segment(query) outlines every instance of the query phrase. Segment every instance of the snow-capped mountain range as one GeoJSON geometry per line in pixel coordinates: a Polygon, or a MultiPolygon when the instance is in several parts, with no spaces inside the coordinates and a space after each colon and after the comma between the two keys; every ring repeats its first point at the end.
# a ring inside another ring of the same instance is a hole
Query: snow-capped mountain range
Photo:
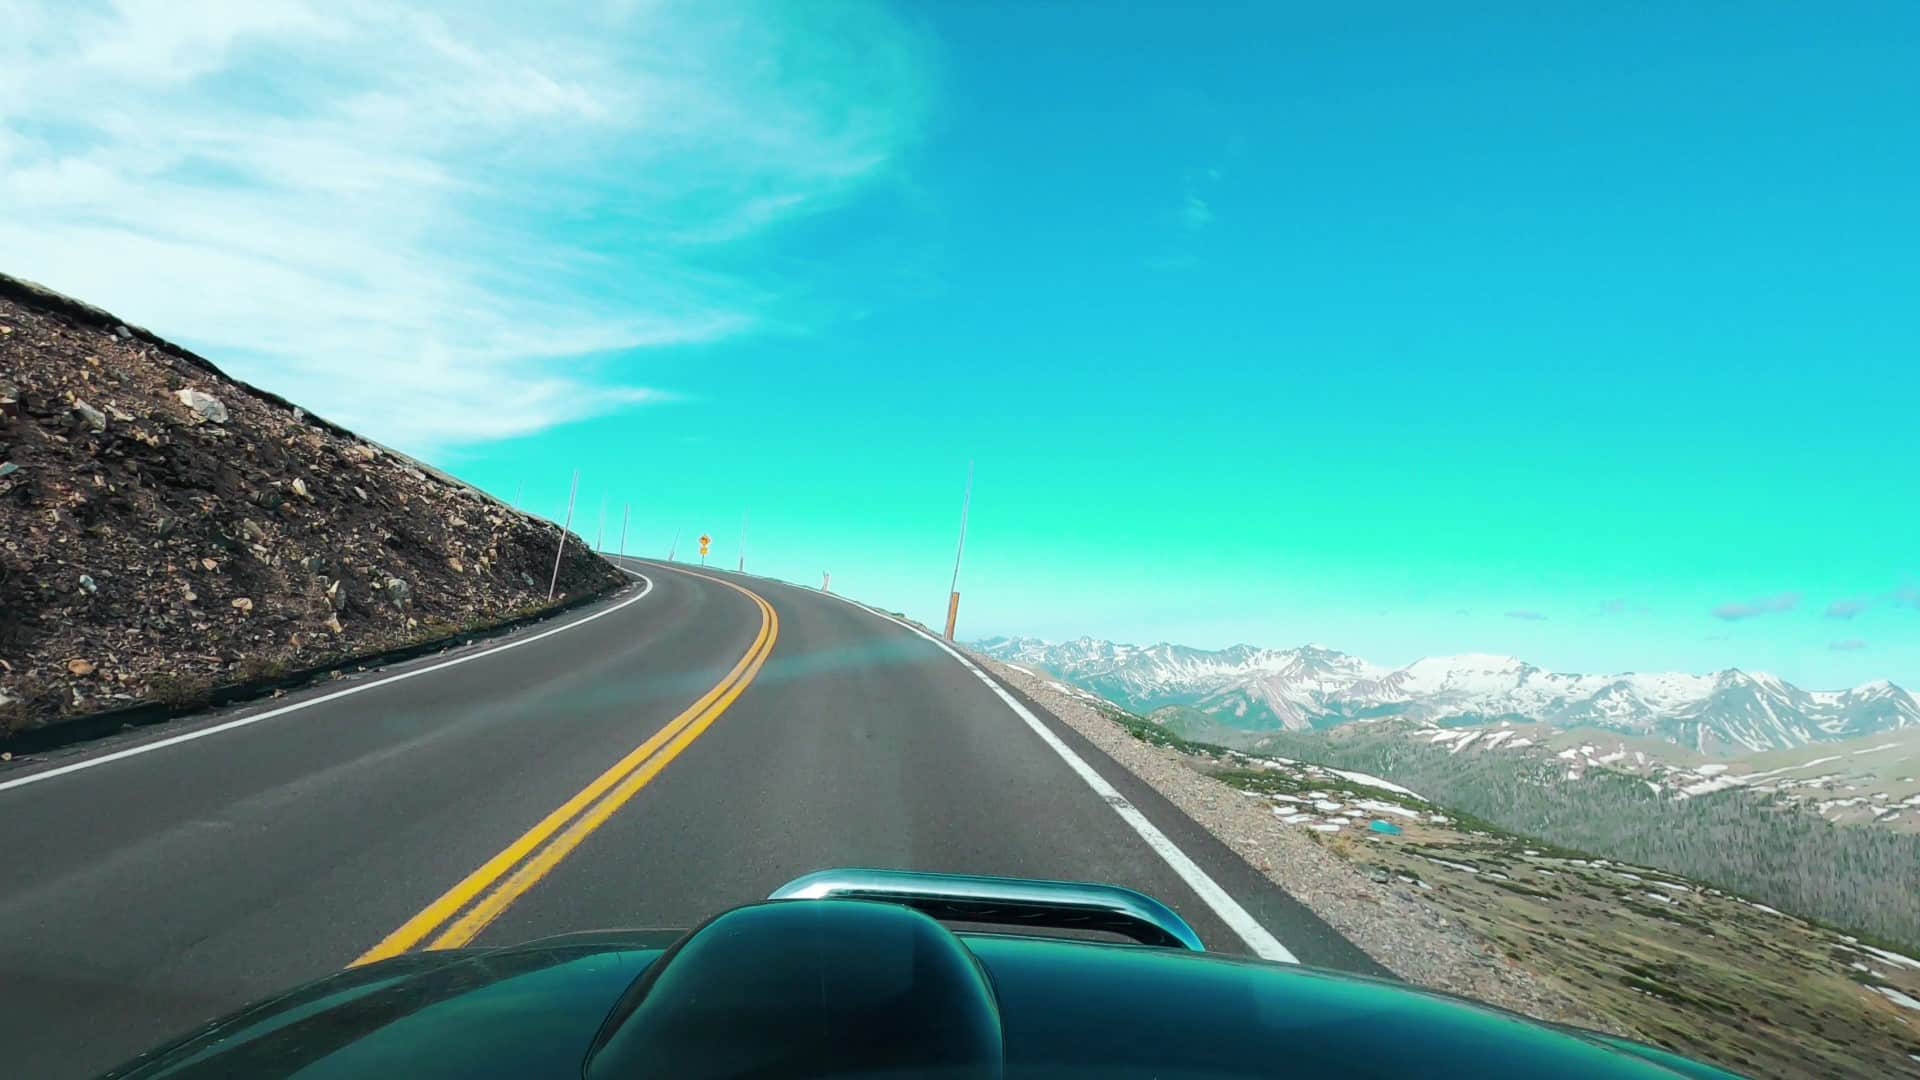
{"type": "Polygon", "coordinates": [[[1509,719],[1566,727],[1590,726],[1661,738],[1713,756],[1785,748],[1920,726],[1920,700],[1886,680],[1838,691],[1807,691],[1768,674],[1731,669],[1710,675],[1664,674],[1583,675],[1550,672],[1511,657],[1474,654],[1426,658],[1394,670],[1314,644],[1280,651],[1239,644],[1223,650],[1204,650],[1164,643],[1141,647],[1084,637],[1063,643],[1001,637],[975,643],[983,653],[1003,661],[1047,670],[1059,678],[1141,712],[1171,705],[1188,706],[1227,726],[1248,730],[1308,730],[1361,719],[1399,717],[1445,726],[1509,719]]]}

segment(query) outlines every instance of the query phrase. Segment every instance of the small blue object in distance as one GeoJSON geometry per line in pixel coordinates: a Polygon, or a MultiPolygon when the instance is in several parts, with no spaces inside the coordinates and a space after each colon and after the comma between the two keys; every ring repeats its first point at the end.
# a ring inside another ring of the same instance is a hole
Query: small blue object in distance
{"type": "Polygon", "coordinates": [[[1400,826],[1383,820],[1373,820],[1369,826],[1372,831],[1389,835],[1400,835],[1403,831],[1400,826]]]}

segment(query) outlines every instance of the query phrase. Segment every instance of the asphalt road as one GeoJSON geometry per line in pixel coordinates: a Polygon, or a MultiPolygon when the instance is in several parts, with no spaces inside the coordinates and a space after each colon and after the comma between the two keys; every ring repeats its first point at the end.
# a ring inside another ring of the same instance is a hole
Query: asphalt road
{"type": "MultiPolygon", "coordinates": [[[[0,766],[0,1058],[9,1076],[85,1076],[231,1008],[369,957],[438,944],[500,944],[590,927],[688,926],[816,868],[853,865],[1117,882],[1161,898],[1188,919],[1211,949],[1247,953],[1250,945],[1160,852],[967,666],[904,626],[831,596],[762,579],[632,561],[645,580],[605,602],[506,638],[256,704],[0,766]]],[[[1029,709],[1209,880],[1304,963],[1381,975],[1364,955],[1065,725],[1026,702],[1029,709]]]]}

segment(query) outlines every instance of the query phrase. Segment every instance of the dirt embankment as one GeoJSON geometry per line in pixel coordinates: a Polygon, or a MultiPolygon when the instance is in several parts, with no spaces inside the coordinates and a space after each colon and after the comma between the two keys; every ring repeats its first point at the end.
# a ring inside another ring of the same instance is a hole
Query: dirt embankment
{"type": "MultiPolygon", "coordinates": [[[[223,374],[207,361],[94,309],[0,274],[0,737],[67,718],[152,701],[191,707],[212,689],[394,649],[533,611],[545,605],[557,540],[555,528],[223,374]]],[[[623,575],[575,541],[560,566],[557,603],[618,586],[623,575]]]]}

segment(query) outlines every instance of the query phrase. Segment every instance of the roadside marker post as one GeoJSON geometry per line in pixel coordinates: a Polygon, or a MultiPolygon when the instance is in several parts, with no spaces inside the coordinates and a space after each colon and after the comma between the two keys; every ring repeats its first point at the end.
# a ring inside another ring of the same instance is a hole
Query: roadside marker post
{"type": "Polygon", "coordinates": [[[579,478],[579,470],[575,469],[573,476],[564,523],[562,525],[547,599],[550,604],[557,588],[557,578],[572,517],[579,478]]]}
{"type": "Polygon", "coordinates": [[[630,514],[630,504],[625,504],[623,508],[619,554],[622,559],[624,559],[625,546],[627,534],[628,521],[630,514]]]}
{"type": "Polygon", "coordinates": [[[974,463],[970,460],[966,486],[964,495],[958,547],[956,553],[956,560],[952,579],[945,631],[946,638],[950,641],[954,640],[960,597],[957,587],[957,581],[964,552],[974,468],[974,463]]]}
{"type": "Polygon", "coordinates": [[[830,573],[823,569],[823,582],[821,588],[821,592],[830,592],[830,573]]]}
{"type": "Polygon", "coordinates": [[[745,540],[747,530],[748,512],[743,512],[743,518],[739,546],[737,571],[744,574],[745,540]]]}
{"type": "Polygon", "coordinates": [[[667,561],[672,562],[676,560],[678,538],[681,531],[677,528],[667,557],[667,561]]]}
{"type": "Polygon", "coordinates": [[[598,529],[594,549],[596,553],[603,552],[604,548],[603,542],[606,519],[607,497],[603,493],[603,500],[598,529]]]}
{"type": "Polygon", "coordinates": [[[707,534],[703,533],[699,538],[699,547],[700,565],[704,567],[706,564],[710,549],[711,537],[707,534]]]}

